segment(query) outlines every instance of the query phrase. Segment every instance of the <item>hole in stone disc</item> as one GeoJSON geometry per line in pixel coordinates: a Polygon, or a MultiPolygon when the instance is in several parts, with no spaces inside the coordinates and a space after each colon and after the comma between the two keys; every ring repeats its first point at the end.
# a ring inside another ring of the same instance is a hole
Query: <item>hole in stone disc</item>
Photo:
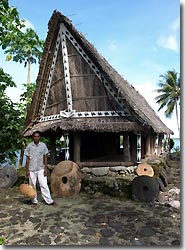
{"type": "Polygon", "coordinates": [[[143,191],[148,191],[148,187],[147,186],[143,186],[143,191]]]}
{"type": "Polygon", "coordinates": [[[62,177],[62,181],[65,185],[67,182],[67,177],[63,176],[65,177],[62,177]]]}

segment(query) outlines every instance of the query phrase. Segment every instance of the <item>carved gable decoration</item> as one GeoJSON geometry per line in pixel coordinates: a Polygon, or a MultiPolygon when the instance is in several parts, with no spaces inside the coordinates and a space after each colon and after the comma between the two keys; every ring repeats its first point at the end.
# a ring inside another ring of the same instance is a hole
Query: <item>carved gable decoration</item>
{"type": "Polygon", "coordinates": [[[78,43],[63,23],[61,23],[56,42],[51,65],[43,102],[41,110],[40,122],[65,118],[76,117],[94,117],[117,116],[128,116],[130,115],[129,111],[119,95],[116,91],[103,76],[97,67],[78,43]]]}
{"type": "Polygon", "coordinates": [[[52,130],[60,129],[66,131],[70,130],[75,131],[90,131],[115,132],[132,131],[136,132],[144,130],[150,132],[151,128],[157,133],[163,133],[170,134],[172,132],[160,119],[152,108],[141,94],[118,73],[83,35],[75,28],[70,20],[59,12],[54,11],[48,25],[48,32],[36,82],[36,89],[33,96],[32,102],[28,110],[23,135],[27,136],[31,134],[33,130],[39,130],[45,132],[52,130]]]}

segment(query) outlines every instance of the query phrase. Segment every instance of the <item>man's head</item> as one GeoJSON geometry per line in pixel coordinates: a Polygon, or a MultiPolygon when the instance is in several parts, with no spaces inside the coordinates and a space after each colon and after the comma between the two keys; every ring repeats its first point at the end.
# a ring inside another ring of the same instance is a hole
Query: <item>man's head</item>
{"type": "Polygon", "coordinates": [[[39,143],[40,138],[41,134],[40,131],[35,131],[34,133],[33,131],[32,138],[35,144],[39,143]]]}

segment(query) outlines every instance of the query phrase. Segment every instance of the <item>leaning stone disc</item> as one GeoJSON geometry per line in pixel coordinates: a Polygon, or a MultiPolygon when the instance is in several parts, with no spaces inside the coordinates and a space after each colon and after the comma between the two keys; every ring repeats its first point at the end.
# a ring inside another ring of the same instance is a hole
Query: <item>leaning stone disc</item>
{"type": "Polygon", "coordinates": [[[141,175],[143,176],[138,176],[133,179],[131,183],[132,195],[133,199],[137,201],[152,202],[154,202],[156,198],[157,200],[159,196],[159,184],[155,177],[153,178],[149,176],[147,176],[141,175]]]}
{"type": "Polygon", "coordinates": [[[142,164],[139,164],[136,170],[137,175],[140,176],[144,175],[152,177],[154,176],[154,172],[153,168],[149,165],[145,163],[140,163],[142,164]]]}
{"type": "Polygon", "coordinates": [[[78,194],[81,188],[81,182],[80,169],[78,165],[74,162],[67,160],[65,161],[63,161],[57,164],[52,171],[51,176],[51,191],[57,195],[59,197],[66,197],[78,194]]]}
{"type": "Polygon", "coordinates": [[[73,167],[78,168],[76,169],[80,168],[78,166],[75,162],[68,160],[64,160],[66,161],[62,161],[57,164],[54,168],[52,172],[52,174],[54,174],[58,176],[63,175],[65,175],[72,171],[73,167]]]}

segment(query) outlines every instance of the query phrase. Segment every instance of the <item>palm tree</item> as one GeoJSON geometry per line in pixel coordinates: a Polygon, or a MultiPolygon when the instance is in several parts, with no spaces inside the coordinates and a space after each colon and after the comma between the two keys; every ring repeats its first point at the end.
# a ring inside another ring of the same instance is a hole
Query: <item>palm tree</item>
{"type": "Polygon", "coordinates": [[[164,75],[160,75],[161,79],[158,84],[160,88],[156,90],[157,93],[161,93],[154,99],[158,100],[156,101],[160,106],[158,110],[158,111],[166,107],[166,109],[164,113],[167,118],[172,116],[175,107],[175,109],[177,122],[177,126],[179,134],[180,135],[179,121],[178,118],[178,103],[180,106],[180,74],[178,74],[174,69],[170,71],[167,71],[164,75]]]}

